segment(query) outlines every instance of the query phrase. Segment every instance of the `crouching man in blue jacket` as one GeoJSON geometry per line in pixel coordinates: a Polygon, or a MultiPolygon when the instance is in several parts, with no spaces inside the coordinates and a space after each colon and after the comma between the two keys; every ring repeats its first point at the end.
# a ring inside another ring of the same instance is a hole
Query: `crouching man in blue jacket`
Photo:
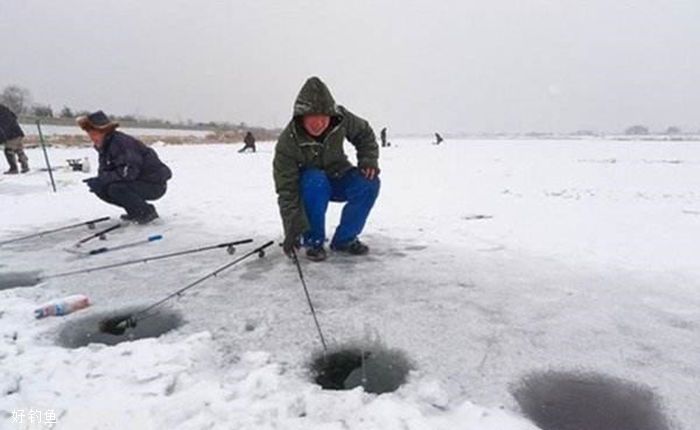
{"type": "Polygon", "coordinates": [[[110,120],[101,110],[87,116],[79,117],[76,122],[87,133],[99,155],[98,176],[84,180],[92,192],[104,201],[123,208],[126,212],[121,218],[143,224],[149,223],[158,217],[155,207],[147,202],[159,199],[166,193],[167,182],[172,176],[171,170],[159,159],[155,151],[133,137],[116,130],[119,124],[110,120]]]}

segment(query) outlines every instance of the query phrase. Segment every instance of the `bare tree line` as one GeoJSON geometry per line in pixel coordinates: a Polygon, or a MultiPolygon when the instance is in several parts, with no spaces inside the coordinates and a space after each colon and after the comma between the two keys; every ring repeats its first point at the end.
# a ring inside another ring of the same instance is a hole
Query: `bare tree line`
{"type": "MultiPolygon", "coordinates": [[[[49,123],[62,124],[71,124],[76,117],[89,114],[88,110],[79,110],[64,106],[57,112],[48,104],[34,102],[30,91],[26,88],[16,85],[7,85],[0,94],[0,103],[6,106],[22,119],[34,120],[41,119],[49,123]]],[[[244,122],[235,123],[227,122],[196,122],[190,119],[183,121],[173,122],[157,118],[147,118],[132,114],[111,115],[113,119],[127,125],[137,127],[168,128],[196,129],[207,130],[214,132],[222,132],[243,130],[257,132],[263,134],[267,134],[277,131],[267,129],[263,127],[252,127],[244,122]]]]}
{"type": "MultiPolygon", "coordinates": [[[[17,85],[7,85],[0,94],[0,103],[5,105],[18,116],[33,117],[30,119],[48,119],[71,120],[79,116],[86,115],[90,112],[84,110],[74,110],[67,106],[63,106],[61,110],[56,114],[50,104],[33,103],[31,94],[29,90],[17,85]]],[[[115,120],[134,126],[161,128],[181,128],[209,130],[215,132],[221,132],[247,130],[267,135],[279,130],[271,130],[261,127],[250,127],[244,121],[236,124],[228,122],[197,122],[190,120],[183,122],[172,122],[156,118],[144,118],[132,114],[112,116],[115,120]]],[[[649,127],[641,124],[635,124],[624,129],[623,134],[631,136],[643,136],[654,134],[649,127]]],[[[656,133],[668,135],[680,135],[684,132],[678,126],[669,126],[663,131],[656,133]]],[[[598,135],[595,131],[583,130],[577,130],[573,135],[598,135]]]]}

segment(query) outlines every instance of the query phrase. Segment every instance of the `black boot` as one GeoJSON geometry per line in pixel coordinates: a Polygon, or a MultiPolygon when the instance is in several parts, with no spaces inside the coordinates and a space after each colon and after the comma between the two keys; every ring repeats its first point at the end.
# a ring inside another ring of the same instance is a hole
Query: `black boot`
{"type": "Polygon", "coordinates": [[[306,257],[310,260],[316,262],[324,261],[327,257],[327,253],[323,246],[308,248],[306,251],[306,257]]]}
{"type": "Polygon", "coordinates": [[[30,171],[30,169],[28,163],[28,159],[26,155],[23,150],[19,150],[18,153],[18,157],[21,167],[21,173],[26,173],[30,171]]]}
{"type": "Polygon", "coordinates": [[[120,219],[124,221],[135,221],[136,219],[137,218],[133,215],[128,213],[120,215],[120,219]]]}
{"type": "Polygon", "coordinates": [[[355,239],[345,244],[339,245],[331,245],[331,247],[334,251],[347,253],[353,255],[366,255],[369,251],[369,247],[363,243],[359,239],[355,239]]]}
{"type": "Polygon", "coordinates": [[[17,174],[18,172],[17,163],[15,158],[14,153],[8,152],[8,150],[5,150],[4,152],[7,162],[9,166],[9,170],[5,171],[4,174],[17,174]]]}
{"type": "Polygon", "coordinates": [[[135,216],[135,220],[138,224],[143,225],[147,224],[160,217],[159,216],[153,205],[148,204],[147,206],[148,208],[143,213],[136,217],[135,216]]]}

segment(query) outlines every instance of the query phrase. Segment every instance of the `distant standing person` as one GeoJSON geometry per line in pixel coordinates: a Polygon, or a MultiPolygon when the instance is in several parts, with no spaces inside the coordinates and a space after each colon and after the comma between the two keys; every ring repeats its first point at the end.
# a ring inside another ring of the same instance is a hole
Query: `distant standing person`
{"type": "Polygon", "coordinates": [[[434,144],[436,145],[440,145],[444,140],[440,134],[436,132],[435,135],[436,140],[434,144]]]}
{"type": "Polygon", "coordinates": [[[385,127],[380,131],[380,135],[381,145],[383,147],[387,147],[391,146],[390,142],[387,141],[387,128],[385,127]]]}
{"type": "Polygon", "coordinates": [[[254,135],[249,131],[245,134],[244,141],[245,146],[238,151],[240,153],[244,152],[248,149],[252,149],[252,152],[255,153],[256,151],[256,141],[254,135]]]}
{"type": "Polygon", "coordinates": [[[378,195],[380,186],[378,161],[379,149],[373,130],[367,121],[355,115],[342,106],[337,105],[326,85],[318,77],[310,77],[301,89],[294,104],[293,118],[281,134],[276,145],[273,166],[274,180],[285,233],[284,252],[289,255],[302,245],[306,248],[306,257],[313,261],[323,261],[327,255],[323,245],[326,239],[325,216],[330,201],[347,202],[343,208],[340,223],[335,232],[330,245],[333,250],[354,255],[361,255],[369,253],[369,247],[358,239],[378,195]],[[357,168],[350,163],[343,149],[343,143],[346,138],[357,150],[357,168]]]}
{"type": "Polygon", "coordinates": [[[87,116],[79,117],[76,122],[87,133],[99,155],[98,176],[84,180],[90,190],[105,202],[124,208],[127,213],[120,218],[146,225],[158,217],[155,207],[147,202],[161,198],[167,190],[167,182],[172,176],[170,169],[159,159],[155,151],[133,137],[115,130],[120,125],[110,120],[101,110],[87,116]]]}
{"type": "Polygon", "coordinates": [[[17,159],[21,166],[21,172],[25,173],[29,171],[28,159],[23,148],[23,142],[24,134],[18,122],[17,117],[7,106],[0,104],[0,144],[4,144],[4,152],[9,168],[4,174],[18,174],[17,159]]]}

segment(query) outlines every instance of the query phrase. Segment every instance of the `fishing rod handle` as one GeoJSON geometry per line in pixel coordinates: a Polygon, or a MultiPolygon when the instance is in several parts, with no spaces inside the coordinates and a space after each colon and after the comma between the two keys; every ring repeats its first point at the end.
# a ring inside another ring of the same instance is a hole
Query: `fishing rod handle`
{"type": "Polygon", "coordinates": [[[245,244],[253,242],[253,239],[242,239],[244,240],[239,240],[231,242],[223,243],[213,246],[216,248],[223,248],[229,246],[245,244]]]}

